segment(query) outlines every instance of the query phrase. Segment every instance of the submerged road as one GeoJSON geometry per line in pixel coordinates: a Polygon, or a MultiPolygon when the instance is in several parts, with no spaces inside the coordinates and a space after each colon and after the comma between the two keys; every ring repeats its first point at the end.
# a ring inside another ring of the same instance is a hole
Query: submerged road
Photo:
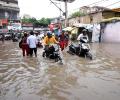
{"type": "Polygon", "coordinates": [[[19,47],[18,48],[18,43],[14,43],[10,41],[6,42],[3,45],[0,40],[0,100],[120,100],[120,44],[96,43],[91,44],[91,48],[94,59],[92,60],[81,58],[74,55],[71,55],[63,51],[64,64],[60,65],[59,63],[55,63],[53,60],[49,60],[44,58],[42,58],[42,49],[38,49],[38,57],[32,57],[34,58],[26,57],[22,57],[22,53],[19,47]]]}

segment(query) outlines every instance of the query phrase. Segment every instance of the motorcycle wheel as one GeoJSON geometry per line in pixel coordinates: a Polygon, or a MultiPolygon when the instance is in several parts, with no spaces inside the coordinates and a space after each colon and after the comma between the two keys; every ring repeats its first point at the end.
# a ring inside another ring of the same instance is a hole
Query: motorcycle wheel
{"type": "Polygon", "coordinates": [[[73,55],[75,54],[73,52],[69,50],[69,51],[66,52],[70,54],[73,55]]]}
{"type": "Polygon", "coordinates": [[[42,55],[42,57],[45,57],[45,52],[43,52],[42,55]]]}
{"type": "Polygon", "coordinates": [[[93,59],[93,57],[91,53],[89,51],[86,56],[91,60],[93,59]]]}
{"type": "Polygon", "coordinates": [[[56,57],[55,62],[58,62],[59,60],[59,58],[57,58],[56,57]]]}

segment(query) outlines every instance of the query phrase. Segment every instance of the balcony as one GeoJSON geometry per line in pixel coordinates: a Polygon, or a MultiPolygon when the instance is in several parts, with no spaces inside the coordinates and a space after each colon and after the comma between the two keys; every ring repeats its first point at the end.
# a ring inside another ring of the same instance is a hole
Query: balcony
{"type": "Polygon", "coordinates": [[[10,10],[15,11],[19,12],[20,11],[19,7],[14,7],[4,6],[0,6],[0,9],[7,10],[8,11],[12,11],[10,10]]]}
{"type": "Polygon", "coordinates": [[[18,0],[0,0],[1,1],[8,3],[13,3],[18,4],[18,0]]]}

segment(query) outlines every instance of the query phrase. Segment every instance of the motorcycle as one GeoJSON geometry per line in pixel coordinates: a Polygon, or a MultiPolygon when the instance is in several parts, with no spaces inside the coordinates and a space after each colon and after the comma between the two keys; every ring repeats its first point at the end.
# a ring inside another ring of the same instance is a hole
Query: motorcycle
{"type": "Polygon", "coordinates": [[[42,56],[50,59],[54,59],[56,63],[57,62],[60,60],[61,63],[62,61],[62,59],[60,55],[59,48],[60,48],[59,45],[55,44],[51,44],[53,45],[47,46],[49,45],[45,46],[44,51],[42,55],[42,56]]]}
{"type": "Polygon", "coordinates": [[[42,48],[43,47],[42,42],[43,41],[38,41],[37,47],[40,48],[42,48]]]}
{"type": "Polygon", "coordinates": [[[37,46],[38,48],[42,48],[43,47],[42,42],[42,38],[37,36],[37,42],[38,40],[37,46]]]}
{"type": "Polygon", "coordinates": [[[11,40],[14,42],[18,42],[18,40],[19,40],[17,36],[16,36],[11,40]]]}
{"type": "Polygon", "coordinates": [[[91,53],[90,52],[90,46],[87,42],[86,38],[85,37],[81,39],[80,40],[80,44],[76,44],[78,45],[72,43],[70,44],[68,52],[69,53],[73,55],[75,54],[81,57],[85,57],[86,58],[87,57],[92,60],[93,58],[91,53]]]}

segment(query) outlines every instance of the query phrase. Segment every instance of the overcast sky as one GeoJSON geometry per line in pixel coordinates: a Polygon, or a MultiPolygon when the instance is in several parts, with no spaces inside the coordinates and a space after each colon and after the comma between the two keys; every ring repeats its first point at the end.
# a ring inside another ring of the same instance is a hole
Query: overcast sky
{"type": "MultiPolygon", "coordinates": [[[[51,17],[58,17],[60,15],[60,12],[59,9],[55,7],[52,3],[51,4],[49,0],[18,0],[19,6],[20,7],[20,16],[23,16],[24,14],[29,14],[30,16],[32,16],[32,17],[36,17],[36,18],[48,17],[51,18],[51,17]]],[[[98,3],[97,4],[91,5],[91,6],[97,5],[97,6],[108,6],[110,8],[120,7],[120,2],[119,2],[120,0],[103,0],[103,1],[102,0],[75,0],[73,3],[70,3],[68,4],[68,12],[71,13],[75,11],[78,10],[79,7],[84,6],[91,4],[90,4],[98,1],[102,1],[102,2],[99,2],[99,4],[98,3]],[[118,2],[117,4],[113,4],[114,3],[118,2]],[[111,6],[108,6],[108,5],[111,5],[111,6]],[[111,5],[112,3],[113,5],[111,5]]],[[[58,4],[57,4],[59,7],[61,6],[61,9],[64,10],[64,4],[63,3],[60,3],[58,2],[58,4]]],[[[52,0],[52,1],[55,1],[55,0],[52,0]]]]}

